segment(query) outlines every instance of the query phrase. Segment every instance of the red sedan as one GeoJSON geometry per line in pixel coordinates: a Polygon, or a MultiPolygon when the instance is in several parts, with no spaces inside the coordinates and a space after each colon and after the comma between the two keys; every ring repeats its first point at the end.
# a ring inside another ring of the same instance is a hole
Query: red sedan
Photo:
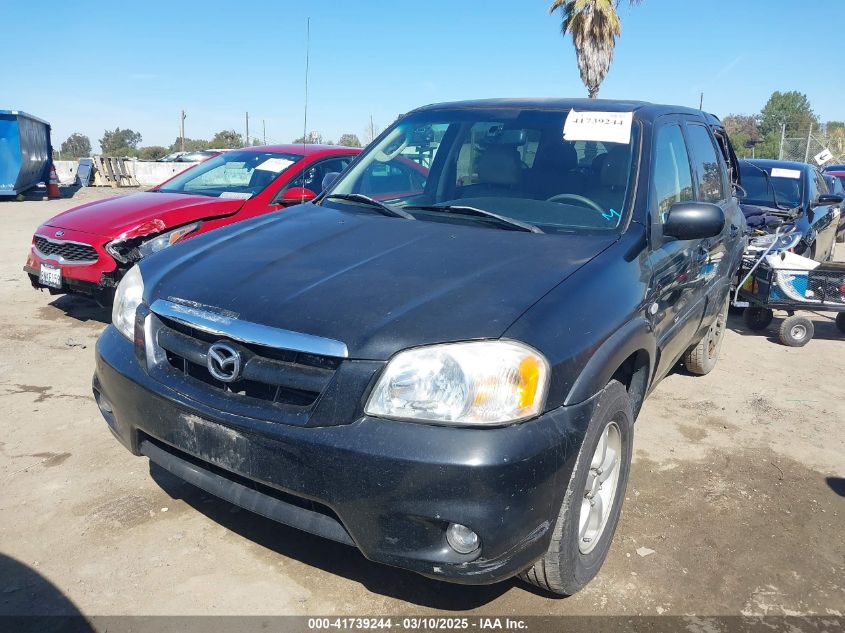
{"type": "Polygon", "coordinates": [[[343,171],[361,149],[314,145],[280,145],[248,148],[222,153],[183,172],[149,191],[92,202],[66,211],[45,222],[36,231],[24,269],[35,288],[47,288],[52,294],[75,293],[87,295],[104,304],[110,304],[115,287],[125,272],[137,261],[177,242],[211,230],[312,199],[318,195],[326,174],[343,171]]]}

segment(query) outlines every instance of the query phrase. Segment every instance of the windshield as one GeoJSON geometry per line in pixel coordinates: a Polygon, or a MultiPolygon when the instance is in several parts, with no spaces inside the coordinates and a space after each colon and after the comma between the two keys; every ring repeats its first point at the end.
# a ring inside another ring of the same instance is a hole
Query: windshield
{"type": "MultiPolygon", "coordinates": [[[[342,175],[322,204],[348,205],[356,193],[410,213],[418,220],[454,222],[515,230],[526,227],[494,218],[491,214],[540,228],[544,232],[615,231],[625,215],[629,190],[635,169],[632,158],[638,138],[637,126],[631,126],[631,113],[621,113],[623,121],[609,134],[600,126],[582,124],[583,114],[578,113],[580,127],[567,123],[568,110],[478,108],[414,113],[400,120],[368,149],[359,161],[342,175]]],[[[620,115],[610,112],[611,119],[620,115]]]]}
{"type": "Polygon", "coordinates": [[[775,202],[782,207],[793,208],[800,207],[803,195],[803,186],[802,171],[798,169],[762,166],[746,161],[741,161],[740,168],[742,187],[746,194],[739,199],[744,204],[764,206],[775,206],[775,202]]]}
{"type": "Polygon", "coordinates": [[[239,151],[229,151],[212,158],[180,174],[156,190],[168,193],[179,193],[226,198],[249,198],[261,192],[283,172],[303,157],[299,155],[273,152],[239,151]]]}

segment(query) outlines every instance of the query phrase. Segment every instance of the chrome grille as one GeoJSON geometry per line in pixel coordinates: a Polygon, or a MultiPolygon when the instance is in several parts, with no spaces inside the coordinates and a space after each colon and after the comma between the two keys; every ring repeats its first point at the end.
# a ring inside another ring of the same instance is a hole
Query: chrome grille
{"type": "Polygon", "coordinates": [[[180,322],[157,315],[158,325],[155,329],[156,345],[163,353],[163,360],[174,370],[182,374],[183,379],[223,394],[247,401],[260,401],[265,404],[287,406],[297,408],[310,408],[330,382],[339,364],[339,359],[289,350],[270,348],[236,341],[200,330],[180,322]],[[212,376],[207,367],[207,354],[210,345],[222,340],[239,349],[245,359],[240,379],[231,383],[223,383],[212,376]]]}
{"type": "Polygon", "coordinates": [[[97,261],[98,257],[96,249],[90,245],[67,241],[51,240],[41,236],[35,236],[34,244],[36,249],[41,256],[45,258],[56,258],[63,263],[92,263],[97,261]]]}

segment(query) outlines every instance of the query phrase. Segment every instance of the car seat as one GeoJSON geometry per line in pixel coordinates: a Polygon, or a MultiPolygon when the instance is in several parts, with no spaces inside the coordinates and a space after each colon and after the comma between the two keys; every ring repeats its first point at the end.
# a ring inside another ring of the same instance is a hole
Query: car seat
{"type": "Polygon", "coordinates": [[[563,142],[543,145],[537,154],[532,167],[526,174],[526,188],[532,198],[545,200],[555,195],[566,193],[578,193],[581,188],[582,180],[576,170],[578,161],[576,150],[571,143],[563,142]]]}
{"type": "Polygon", "coordinates": [[[522,172],[520,157],[514,145],[490,145],[479,158],[477,167],[478,183],[464,187],[461,191],[461,197],[515,197],[520,195],[522,172]]]}
{"type": "Polygon", "coordinates": [[[599,186],[591,188],[585,195],[606,210],[615,209],[619,212],[624,202],[624,197],[629,175],[630,161],[630,151],[627,145],[619,145],[610,149],[604,159],[600,174],[599,186]]]}

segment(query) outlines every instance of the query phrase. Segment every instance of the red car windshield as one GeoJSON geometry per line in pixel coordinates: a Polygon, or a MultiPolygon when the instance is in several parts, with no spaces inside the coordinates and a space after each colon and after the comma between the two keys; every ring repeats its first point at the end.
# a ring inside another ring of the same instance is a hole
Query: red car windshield
{"type": "Polygon", "coordinates": [[[179,193],[214,197],[247,199],[261,192],[281,174],[302,159],[302,155],[273,152],[239,151],[229,151],[214,157],[180,174],[155,190],[167,193],[179,193]]]}

